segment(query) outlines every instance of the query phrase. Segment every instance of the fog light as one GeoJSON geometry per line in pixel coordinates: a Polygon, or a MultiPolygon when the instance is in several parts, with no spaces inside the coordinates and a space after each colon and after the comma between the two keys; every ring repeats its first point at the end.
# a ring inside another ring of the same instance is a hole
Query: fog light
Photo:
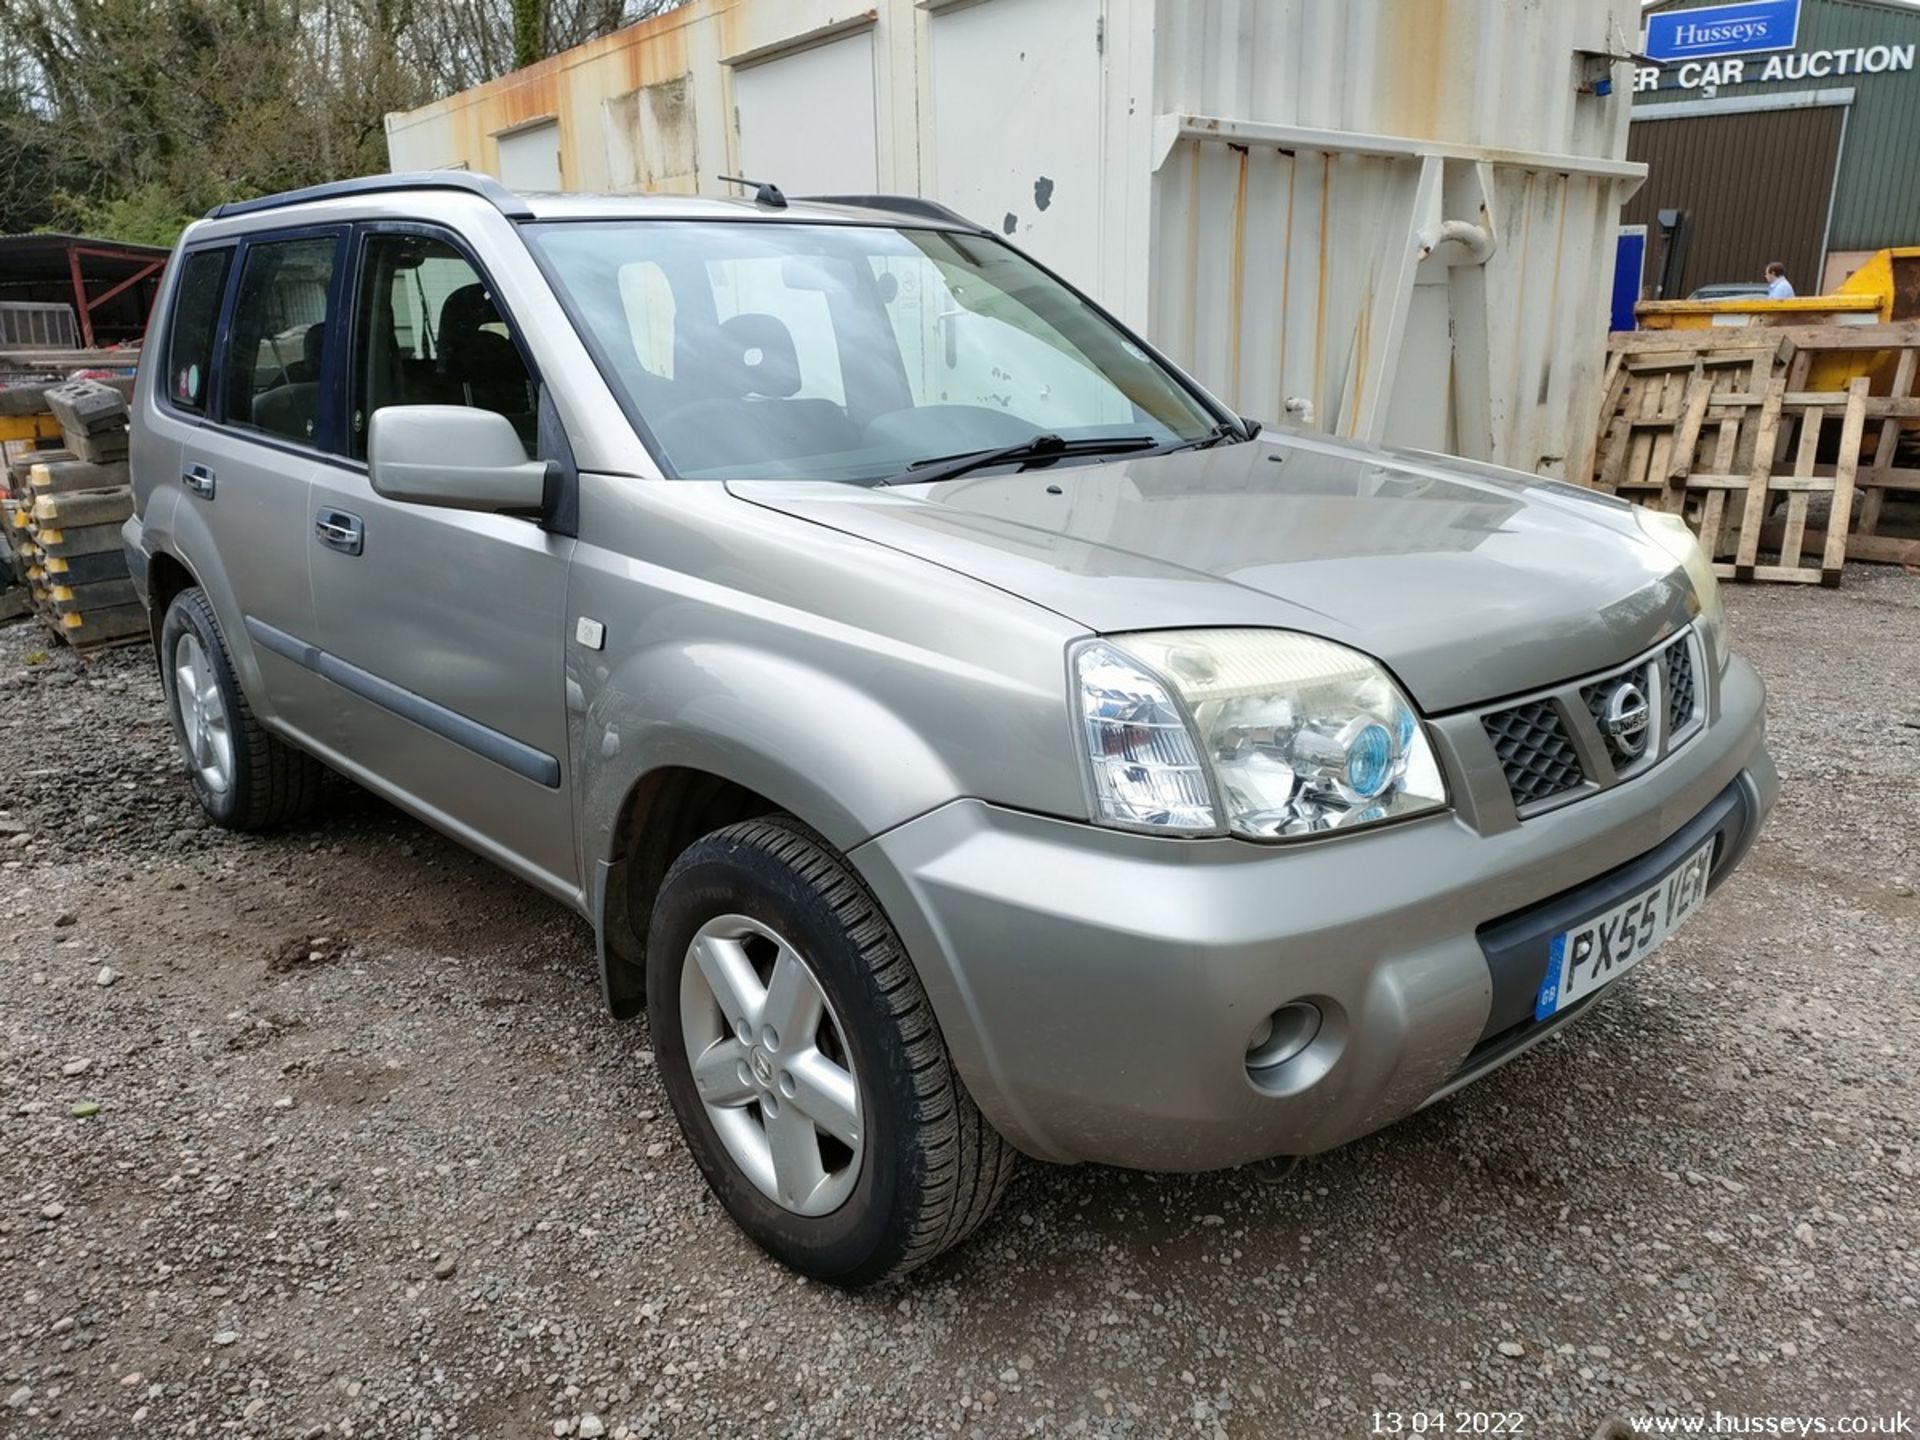
{"type": "Polygon", "coordinates": [[[1256,1026],[1249,1039],[1246,1058],[1247,1068],[1251,1071],[1271,1069],[1294,1059],[1307,1049],[1320,1032],[1322,1021],[1321,1011],[1311,1003],[1300,1001],[1283,1006],[1256,1026]]]}

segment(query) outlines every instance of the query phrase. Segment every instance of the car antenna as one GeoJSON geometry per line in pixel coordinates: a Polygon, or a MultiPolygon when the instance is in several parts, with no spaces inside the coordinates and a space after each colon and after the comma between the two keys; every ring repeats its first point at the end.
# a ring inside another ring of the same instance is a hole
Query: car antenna
{"type": "Polygon", "coordinates": [[[778,186],[770,182],[760,182],[734,176],[722,175],[718,177],[721,181],[754,189],[754,203],[773,209],[787,209],[788,201],[778,186]]]}

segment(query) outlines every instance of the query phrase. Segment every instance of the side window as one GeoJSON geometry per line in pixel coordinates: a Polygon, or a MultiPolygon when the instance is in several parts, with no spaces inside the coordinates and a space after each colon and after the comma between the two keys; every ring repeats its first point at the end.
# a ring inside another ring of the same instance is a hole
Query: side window
{"type": "Polygon", "coordinates": [[[355,457],[365,457],[369,417],[380,408],[396,405],[441,404],[489,409],[511,420],[530,458],[535,452],[537,426],[537,390],[489,288],[471,264],[447,242],[418,235],[373,234],[361,249],[352,373],[350,444],[355,457]]]}
{"type": "Polygon", "coordinates": [[[225,247],[193,253],[185,258],[169,324],[164,385],[170,402],[180,408],[204,415],[208,401],[215,331],[224,294],[233,251],[225,247]]]}
{"type": "Polygon", "coordinates": [[[322,370],[328,338],[328,300],[337,247],[335,239],[329,236],[257,243],[247,248],[229,334],[223,374],[226,422],[312,444],[320,408],[322,370]]]}

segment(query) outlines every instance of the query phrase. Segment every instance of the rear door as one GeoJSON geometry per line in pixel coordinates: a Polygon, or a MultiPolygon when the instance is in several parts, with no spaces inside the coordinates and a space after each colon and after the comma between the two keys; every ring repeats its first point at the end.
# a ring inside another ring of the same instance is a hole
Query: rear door
{"type": "Polygon", "coordinates": [[[259,642],[265,633],[311,636],[315,624],[308,578],[309,488],[323,461],[334,408],[328,402],[337,364],[336,293],[347,231],[343,226],[249,237],[232,258],[238,275],[227,296],[211,373],[203,385],[190,365],[167,379],[171,405],[194,422],[182,431],[179,459],[181,491],[173,517],[177,543],[211,599],[228,645],[246,674],[249,656],[259,681],[246,676],[255,713],[301,740],[311,741],[323,731],[329,698],[318,676],[259,642]]]}
{"type": "Polygon", "coordinates": [[[530,457],[539,455],[538,382],[510,316],[481,268],[452,233],[425,225],[365,225],[355,238],[352,338],[347,358],[344,462],[315,474],[308,531],[317,642],[337,683],[342,753],[432,822],[562,894],[578,889],[567,757],[563,670],[566,576],[574,542],[530,520],[389,501],[373,492],[366,470],[367,424],[374,410],[394,404],[466,405],[494,410],[512,420],[530,457]]]}

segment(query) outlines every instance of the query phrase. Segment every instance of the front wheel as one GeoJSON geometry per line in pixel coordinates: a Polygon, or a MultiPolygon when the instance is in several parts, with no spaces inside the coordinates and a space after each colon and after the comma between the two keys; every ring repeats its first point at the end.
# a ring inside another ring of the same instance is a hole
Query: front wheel
{"type": "Polygon", "coordinates": [[[968,1236],[992,1210],[1012,1172],[1014,1153],[982,1117],[953,1069],[924,991],[890,923],[845,860],[803,825],[780,816],[733,825],[697,841],[671,867],[656,901],[647,944],[648,1003],[663,1080],[688,1143],[709,1185],[742,1230],[777,1258],[814,1278],[850,1287],[903,1275],[968,1236]]]}

